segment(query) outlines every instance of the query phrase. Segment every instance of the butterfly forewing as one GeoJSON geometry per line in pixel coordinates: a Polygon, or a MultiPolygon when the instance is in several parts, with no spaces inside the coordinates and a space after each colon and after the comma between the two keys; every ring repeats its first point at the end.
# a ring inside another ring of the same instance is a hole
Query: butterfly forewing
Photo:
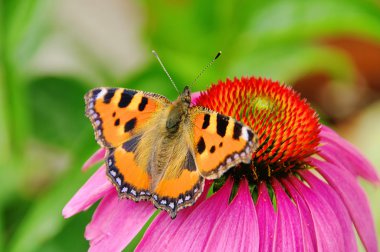
{"type": "Polygon", "coordinates": [[[192,107],[190,111],[191,120],[194,125],[194,130],[193,143],[195,154],[195,160],[199,171],[202,176],[208,179],[213,179],[218,178],[231,167],[236,165],[242,162],[246,163],[250,162],[253,153],[257,147],[257,136],[249,127],[231,117],[225,116],[218,113],[202,107],[192,107]]]}
{"type": "Polygon", "coordinates": [[[94,128],[97,142],[104,147],[117,147],[127,141],[139,131],[152,117],[155,113],[171,103],[166,98],[162,96],[141,91],[119,88],[95,88],[87,93],[85,97],[86,105],[86,114],[90,119],[94,128]]]}

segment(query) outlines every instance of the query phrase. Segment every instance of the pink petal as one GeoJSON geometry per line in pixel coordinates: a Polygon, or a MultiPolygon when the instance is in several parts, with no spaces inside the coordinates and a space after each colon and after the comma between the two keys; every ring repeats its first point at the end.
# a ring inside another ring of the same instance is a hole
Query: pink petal
{"type": "Polygon", "coordinates": [[[300,224],[302,233],[303,247],[303,251],[317,251],[317,244],[315,230],[312,215],[305,201],[300,194],[288,180],[289,179],[283,179],[282,182],[285,186],[287,190],[290,194],[297,207],[298,212],[300,219],[300,224]]]}
{"type": "Polygon", "coordinates": [[[220,216],[224,212],[228,205],[231,191],[233,184],[233,180],[229,179],[224,186],[209,198],[200,204],[189,216],[183,223],[172,238],[168,245],[172,251],[203,251],[212,230],[215,225],[215,223],[220,216]]]}
{"type": "Polygon", "coordinates": [[[175,219],[171,219],[168,213],[162,212],[156,217],[147,230],[144,235],[138,246],[137,246],[135,251],[152,251],[152,247],[157,251],[162,251],[169,250],[168,245],[171,239],[183,223],[197,207],[200,203],[204,201],[206,197],[211,184],[209,181],[206,181],[203,193],[193,206],[184,209],[179,211],[175,219]]]}
{"type": "MultiPolygon", "coordinates": [[[[343,236],[342,238],[343,233],[339,222],[337,217],[338,213],[332,207],[323,197],[319,195],[299,181],[299,178],[291,177],[290,179],[294,187],[302,197],[306,204],[308,208],[306,211],[310,211],[313,222],[317,245],[317,251],[346,251],[343,236]]],[[[326,197],[329,195],[325,195],[326,197]]],[[[292,186],[288,187],[291,188],[292,186]]]]}
{"type": "Polygon", "coordinates": [[[259,251],[271,251],[272,249],[274,232],[275,220],[275,215],[274,208],[271,201],[268,191],[267,186],[265,182],[260,182],[258,189],[258,197],[256,207],[260,237],[259,251]]]}
{"type": "Polygon", "coordinates": [[[222,215],[218,219],[210,235],[210,237],[204,251],[258,251],[259,247],[259,235],[257,215],[249,189],[248,183],[244,178],[241,182],[237,195],[222,215]]]}
{"type": "MultiPolygon", "coordinates": [[[[337,220],[341,227],[342,233],[343,231],[342,237],[344,241],[344,246],[343,250],[348,251],[348,250],[353,251],[357,251],[357,247],[356,240],[353,229],[351,220],[348,212],[345,206],[342,201],[334,190],[327,184],[315,176],[309,171],[302,171],[301,175],[308,183],[311,187],[314,192],[319,195],[319,197],[327,201],[336,214],[337,220]]],[[[323,242],[325,240],[320,240],[323,242]]]]}
{"type": "Polygon", "coordinates": [[[344,166],[348,169],[353,170],[355,175],[359,175],[368,180],[372,182],[380,183],[380,178],[376,171],[375,167],[364,157],[360,153],[356,148],[347,141],[339,136],[332,130],[325,126],[322,126],[320,134],[321,142],[327,143],[329,147],[334,148],[333,152],[339,159],[344,166]]]}
{"type": "Polygon", "coordinates": [[[100,148],[102,149],[97,150],[85,163],[82,167],[82,170],[85,171],[89,168],[93,166],[95,164],[103,160],[104,160],[105,154],[106,154],[106,150],[104,148],[100,148]]]}
{"type": "Polygon", "coordinates": [[[85,236],[87,240],[90,240],[90,247],[89,251],[120,251],[124,249],[137,234],[155,211],[155,209],[150,202],[139,202],[137,203],[128,199],[119,199],[119,198],[116,192],[111,192],[102,200],[97,209],[90,224],[86,227],[85,236]]]}
{"type": "Polygon", "coordinates": [[[272,185],[275,193],[277,205],[277,215],[274,233],[274,237],[273,248],[276,251],[302,251],[303,249],[302,233],[299,215],[295,206],[283,189],[281,184],[277,180],[273,179],[272,181],[272,185]]]}
{"type": "Polygon", "coordinates": [[[195,92],[191,94],[191,101],[192,105],[196,105],[195,104],[198,98],[201,94],[201,92],[195,92]]]}
{"type": "Polygon", "coordinates": [[[369,251],[377,251],[377,240],[375,231],[373,218],[370,209],[368,201],[364,192],[352,174],[336,168],[335,165],[312,158],[310,159],[319,172],[336,191],[344,203],[349,212],[349,213],[364,246],[369,251]]]}
{"type": "Polygon", "coordinates": [[[101,198],[105,196],[110,190],[114,190],[113,186],[106,177],[105,167],[103,166],[97,170],[79,190],[71,199],[66,205],[63,210],[62,213],[65,218],[68,218],[81,211],[85,211],[97,201],[101,198]]]}

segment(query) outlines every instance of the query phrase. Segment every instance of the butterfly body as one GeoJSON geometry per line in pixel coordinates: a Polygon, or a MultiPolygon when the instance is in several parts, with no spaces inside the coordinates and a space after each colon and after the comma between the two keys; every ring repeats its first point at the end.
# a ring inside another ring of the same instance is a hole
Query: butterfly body
{"type": "Polygon", "coordinates": [[[151,200],[156,207],[168,211],[173,219],[176,215],[177,211],[193,204],[202,193],[205,179],[214,179],[220,177],[225,171],[241,162],[250,163],[252,154],[257,147],[257,138],[250,128],[230,117],[224,116],[202,107],[197,106],[191,107],[191,94],[189,88],[185,87],[183,93],[173,102],[168,101],[165,97],[155,94],[127,89],[98,88],[90,91],[85,95],[86,105],[86,114],[90,119],[95,130],[95,135],[99,144],[107,149],[106,160],[107,174],[117,189],[120,197],[126,197],[136,201],[143,200],[151,200]]]}

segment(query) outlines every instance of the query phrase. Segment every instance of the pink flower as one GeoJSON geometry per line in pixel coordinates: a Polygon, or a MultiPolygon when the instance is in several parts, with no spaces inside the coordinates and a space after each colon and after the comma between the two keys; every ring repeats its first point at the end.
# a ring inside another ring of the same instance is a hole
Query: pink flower
{"type": "MultiPolygon", "coordinates": [[[[283,251],[357,251],[357,245],[355,235],[355,229],[364,247],[369,251],[377,251],[377,242],[373,220],[366,196],[358,181],[359,177],[379,185],[380,179],[371,164],[350,144],[329,128],[319,124],[317,115],[303,99],[291,89],[269,80],[250,78],[242,78],[218,83],[196,97],[195,103],[234,117],[250,126],[259,136],[260,146],[255,154],[250,165],[243,165],[230,169],[227,173],[217,180],[206,183],[204,192],[195,205],[180,211],[173,221],[166,212],[160,212],[149,226],[136,249],[138,251],[166,251],[268,251],[273,249],[283,251]],[[207,198],[207,193],[213,183],[213,194],[207,198]]],[[[97,201],[102,200],[85,232],[85,236],[90,242],[90,251],[120,251],[125,248],[152,216],[156,210],[150,202],[134,202],[126,199],[120,200],[114,187],[107,179],[103,165],[73,197],[62,211],[65,218],[87,209],[97,201]]],[[[100,150],[85,164],[86,168],[102,160],[104,155],[104,150],[100,150]]]]}

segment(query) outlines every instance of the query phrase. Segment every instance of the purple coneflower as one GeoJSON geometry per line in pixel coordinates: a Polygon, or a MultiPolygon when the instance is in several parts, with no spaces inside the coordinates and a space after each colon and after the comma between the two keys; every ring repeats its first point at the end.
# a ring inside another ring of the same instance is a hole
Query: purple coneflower
{"type": "MultiPolygon", "coordinates": [[[[305,100],[301,99],[297,93],[290,88],[265,79],[243,78],[218,83],[206,91],[194,96],[194,104],[204,106],[221,113],[232,116],[248,125],[258,134],[260,146],[254,155],[250,165],[240,165],[231,169],[219,179],[206,183],[204,192],[195,205],[180,211],[173,221],[166,212],[160,212],[149,226],[136,249],[138,251],[226,251],[357,251],[355,229],[366,251],[377,251],[377,242],[373,220],[366,196],[358,181],[360,177],[373,183],[379,184],[380,180],[371,164],[350,144],[327,127],[319,124],[318,117],[305,100]]],[[[64,208],[63,215],[67,218],[88,208],[100,199],[101,201],[85,231],[85,238],[90,241],[90,251],[119,251],[125,248],[152,216],[156,210],[150,202],[135,202],[126,199],[120,200],[114,187],[107,179],[104,166],[101,166],[64,208]]],[[[86,168],[103,159],[105,150],[100,150],[85,164],[86,168]]]]}

